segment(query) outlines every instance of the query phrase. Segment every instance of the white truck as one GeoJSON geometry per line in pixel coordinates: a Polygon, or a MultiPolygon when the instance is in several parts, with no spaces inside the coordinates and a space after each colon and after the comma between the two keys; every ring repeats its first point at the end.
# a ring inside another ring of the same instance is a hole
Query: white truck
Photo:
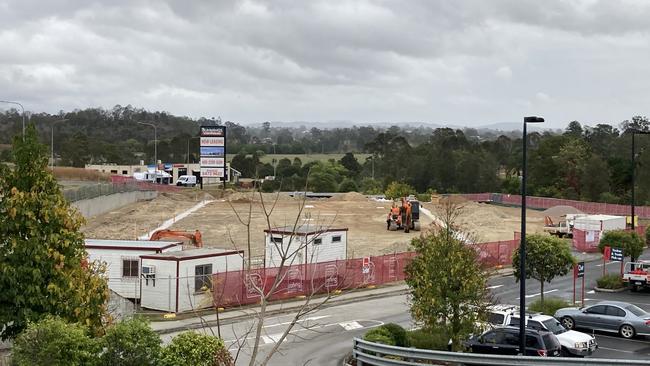
{"type": "Polygon", "coordinates": [[[626,217],[622,216],[604,215],[572,214],[566,214],[564,219],[555,224],[552,221],[549,216],[545,218],[545,225],[543,230],[553,235],[556,235],[561,238],[562,236],[572,237],[573,233],[573,229],[577,229],[587,231],[596,231],[600,233],[600,238],[606,232],[612,230],[626,229],[626,217]]]}
{"type": "MultiPolygon", "coordinates": [[[[544,330],[552,332],[556,336],[562,347],[562,356],[577,356],[582,357],[591,355],[598,347],[595,337],[588,334],[564,328],[560,322],[552,316],[538,314],[534,315],[528,315],[526,319],[526,327],[537,330],[544,330]]],[[[511,317],[509,326],[520,326],[519,315],[511,317]]]]}
{"type": "Polygon", "coordinates": [[[640,260],[636,262],[629,262],[625,264],[622,280],[631,290],[635,292],[643,289],[643,288],[650,287],[650,261],[640,260]]]}
{"type": "Polygon", "coordinates": [[[196,186],[197,182],[197,177],[193,175],[181,175],[176,182],[176,185],[179,186],[192,187],[196,186]]]}

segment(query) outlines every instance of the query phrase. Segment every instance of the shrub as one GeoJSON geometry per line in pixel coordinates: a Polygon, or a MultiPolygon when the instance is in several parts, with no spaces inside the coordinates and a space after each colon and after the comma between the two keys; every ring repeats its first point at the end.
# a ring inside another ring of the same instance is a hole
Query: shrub
{"type": "Polygon", "coordinates": [[[357,185],[354,180],[353,180],[349,178],[345,178],[341,183],[339,186],[338,191],[341,192],[354,192],[359,190],[357,185]]]}
{"type": "Polygon", "coordinates": [[[121,322],[109,328],[101,341],[104,351],[101,357],[102,365],[112,366],[114,365],[127,366],[150,365],[156,365],[158,361],[161,349],[160,345],[161,341],[157,333],[152,330],[147,321],[137,318],[131,320],[121,322]]]}
{"type": "Polygon", "coordinates": [[[599,288],[610,289],[619,289],[625,287],[621,277],[619,273],[611,273],[597,279],[597,285],[599,288]]]}
{"type": "Polygon", "coordinates": [[[553,316],[558,309],[566,307],[572,306],[571,303],[561,298],[552,297],[545,299],[542,304],[541,299],[535,300],[528,307],[529,312],[540,312],[546,315],[553,316]]]}
{"type": "Polygon", "coordinates": [[[438,350],[448,350],[450,337],[444,327],[440,327],[433,329],[419,329],[407,332],[407,339],[410,346],[421,349],[438,350]]]}
{"type": "Polygon", "coordinates": [[[648,247],[650,247],[650,227],[648,227],[645,232],[645,242],[648,247]]]}
{"type": "Polygon", "coordinates": [[[391,182],[388,186],[385,192],[386,199],[396,199],[402,197],[406,197],[412,194],[416,193],[415,189],[411,186],[409,184],[397,182],[391,182]]]}
{"type": "Polygon", "coordinates": [[[15,339],[12,352],[12,365],[19,366],[45,365],[56,366],[73,365],[98,365],[98,355],[100,348],[97,342],[87,335],[87,329],[80,325],[67,323],[60,318],[48,317],[36,323],[29,323],[24,331],[15,339]]]}
{"type": "Polygon", "coordinates": [[[361,182],[361,191],[365,194],[374,195],[383,193],[382,185],[380,181],[370,178],[363,178],[361,182]]]}
{"type": "Polygon", "coordinates": [[[397,324],[393,323],[389,323],[381,326],[380,328],[384,328],[389,331],[394,341],[396,346],[404,347],[408,347],[409,345],[407,337],[407,333],[405,329],[401,326],[397,324]]]}
{"type": "Polygon", "coordinates": [[[161,355],[160,365],[165,366],[183,366],[187,365],[200,366],[210,366],[233,365],[232,359],[222,340],[215,337],[189,331],[184,332],[173,338],[170,344],[163,348],[161,355]]]}
{"type": "Polygon", "coordinates": [[[639,235],[634,232],[622,230],[612,230],[605,233],[599,243],[600,252],[603,253],[605,246],[623,248],[623,256],[635,259],[639,257],[643,251],[645,244],[639,235]]]}
{"type": "Polygon", "coordinates": [[[261,191],[265,193],[270,193],[275,191],[280,188],[280,182],[275,180],[264,180],[261,186],[261,191]]]}
{"type": "Polygon", "coordinates": [[[368,331],[364,336],[364,340],[372,342],[378,343],[395,346],[396,342],[391,333],[387,328],[381,326],[368,331]]]}
{"type": "Polygon", "coordinates": [[[418,201],[423,202],[430,202],[431,200],[431,194],[424,193],[422,194],[417,194],[416,196],[418,200],[418,201]]]}

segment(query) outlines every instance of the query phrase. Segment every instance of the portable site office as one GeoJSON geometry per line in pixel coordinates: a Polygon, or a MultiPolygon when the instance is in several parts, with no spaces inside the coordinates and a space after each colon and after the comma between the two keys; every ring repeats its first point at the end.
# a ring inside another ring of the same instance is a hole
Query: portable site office
{"type": "Polygon", "coordinates": [[[235,251],[203,248],[174,252],[168,252],[140,256],[143,275],[141,295],[141,307],[175,313],[179,313],[202,308],[211,307],[213,304],[211,292],[212,284],[212,274],[242,270],[244,261],[243,250],[235,251]]]}

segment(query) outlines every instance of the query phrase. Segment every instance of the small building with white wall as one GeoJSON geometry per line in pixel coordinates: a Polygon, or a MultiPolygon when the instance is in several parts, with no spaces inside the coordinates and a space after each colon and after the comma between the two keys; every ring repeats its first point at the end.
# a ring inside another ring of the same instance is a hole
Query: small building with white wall
{"type": "Polygon", "coordinates": [[[182,250],[182,241],[153,241],[86,239],[85,246],[89,262],[97,261],[106,263],[107,269],[106,276],[108,280],[109,289],[113,291],[117,294],[125,298],[136,299],[140,297],[140,256],[160,253],[177,252],[182,250]]]}
{"type": "Polygon", "coordinates": [[[283,257],[287,257],[293,253],[293,256],[289,258],[285,261],[285,265],[294,265],[325,262],[339,260],[343,260],[347,258],[347,228],[331,228],[303,225],[294,230],[293,226],[280,227],[265,231],[265,266],[268,268],[279,267],[283,257]]]}
{"type": "Polygon", "coordinates": [[[179,313],[213,306],[212,292],[206,289],[213,289],[212,274],[242,270],[244,261],[243,250],[233,251],[218,249],[200,248],[180,251],[141,255],[141,263],[143,275],[141,302],[141,307],[168,312],[179,313]]]}

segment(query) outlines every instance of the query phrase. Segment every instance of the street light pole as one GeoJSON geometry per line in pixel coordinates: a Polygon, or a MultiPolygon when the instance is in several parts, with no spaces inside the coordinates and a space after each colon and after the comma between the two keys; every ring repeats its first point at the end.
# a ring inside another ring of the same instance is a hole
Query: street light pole
{"type": "Polygon", "coordinates": [[[195,136],[197,137],[190,137],[187,141],[187,164],[189,169],[189,155],[190,157],[189,150],[189,145],[191,140],[200,138],[200,136],[195,136]]]}
{"type": "Polygon", "coordinates": [[[526,286],[525,282],[526,278],[525,262],[526,256],[526,189],[527,167],[527,123],[540,123],[544,122],[544,118],[533,116],[528,117],[524,117],[522,145],[523,149],[522,174],[521,187],[521,217],[520,250],[519,254],[520,266],[520,275],[519,279],[520,283],[520,303],[519,346],[519,353],[525,356],[526,336],[526,319],[525,314],[526,300],[526,286]]]}
{"type": "Polygon", "coordinates": [[[24,141],[25,131],[25,111],[23,106],[21,103],[14,101],[10,101],[0,100],[0,103],[4,103],[13,104],[20,106],[22,111],[22,135],[24,141]]]}
{"type": "Polygon", "coordinates": [[[68,121],[68,119],[61,119],[53,122],[51,126],[51,169],[53,172],[54,162],[54,137],[54,127],[57,123],[62,122],[68,121]]]}
{"type": "Polygon", "coordinates": [[[158,163],[157,158],[157,126],[153,124],[145,122],[136,122],[139,124],[146,125],[150,126],[154,128],[154,164],[156,180],[158,179],[157,172],[158,163]]]}
{"type": "Polygon", "coordinates": [[[631,188],[631,228],[633,232],[635,228],[635,171],[636,163],[635,140],[635,134],[650,134],[650,131],[631,130],[632,138],[632,172],[631,179],[632,177],[631,188]]]}

